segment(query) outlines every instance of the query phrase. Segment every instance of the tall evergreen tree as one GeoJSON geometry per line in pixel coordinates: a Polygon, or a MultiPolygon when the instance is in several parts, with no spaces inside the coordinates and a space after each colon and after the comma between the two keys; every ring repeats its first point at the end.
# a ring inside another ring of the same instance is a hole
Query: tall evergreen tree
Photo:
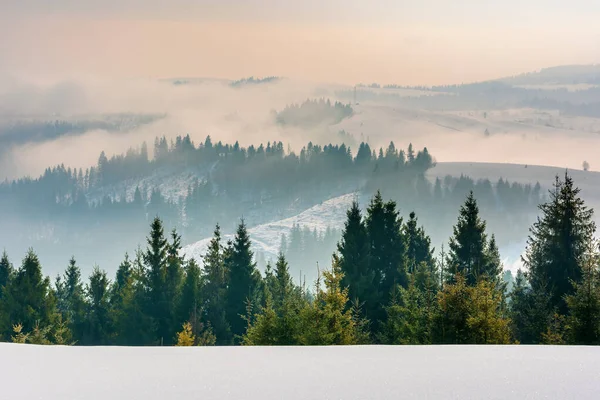
{"type": "Polygon", "coordinates": [[[89,301],[89,306],[87,314],[87,330],[85,340],[86,343],[94,345],[105,345],[110,343],[112,332],[112,326],[110,318],[109,295],[109,287],[110,283],[108,278],[106,272],[101,270],[96,266],[90,276],[87,288],[87,294],[89,301]]]}
{"type": "Polygon", "coordinates": [[[236,337],[241,336],[245,330],[245,324],[242,316],[245,315],[245,305],[247,300],[254,301],[258,284],[258,278],[259,274],[253,259],[253,254],[250,248],[251,244],[247,229],[244,221],[242,220],[238,227],[230,252],[227,262],[229,273],[229,285],[227,293],[227,316],[232,334],[236,337]]]}
{"type": "Polygon", "coordinates": [[[435,307],[437,303],[434,296],[429,302],[428,294],[417,287],[414,277],[412,277],[407,289],[398,285],[397,291],[390,304],[386,309],[385,325],[379,337],[382,342],[388,344],[427,344],[431,343],[432,326],[435,307]]]}
{"type": "Polygon", "coordinates": [[[206,255],[203,257],[204,271],[203,279],[204,281],[204,291],[207,319],[213,329],[217,339],[217,344],[222,345],[231,343],[231,332],[228,320],[226,314],[226,303],[229,274],[225,260],[224,248],[221,242],[221,235],[220,226],[217,224],[215,228],[213,237],[210,241],[206,255]]]}
{"type": "Polygon", "coordinates": [[[74,257],[72,257],[62,279],[62,290],[60,290],[57,282],[57,306],[58,310],[61,314],[63,319],[67,324],[75,341],[80,342],[83,338],[86,327],[86,303],[84,286],[81,277],[81,272],[74,257]]]}
{"type": "Polygon", "coordinates": [[[431,247],[431,239],[425,233],[423,227],[418,227],[418,220],[414,211],[409,214],[409,219],[405,224],[403,229],[407,244],[407,269],[409,273],[414,273],[420,264],[423,262],[431,266],[435,266],[433,254],[434,251],[431,247]]]}
{"type": "Polygon", "coordinates": [[[40,263],[37,255],[30,249],[24,258],[20,267],[6,289],[0,307],[0,332],[7,338],[12,332],[12,324],[21,324],[25,332],[32,331],[36,325],[43,327],[49,326],[55,311],[55,300],[50,289],[50,280],[43,277],[40,263]]]}
{"type": "Polygon", "coordinates": [[[464,204],[460,208],[458,221],[453,230],[453,237],[451,237],[449,245],[449,251],[447,261],[450,279],[453,279],[458,272],[465,277],[467,285],[473,286],[487,269],[488,258],[487,255],[487,237],[485,231],[486,226],[485,221],[481,220],[477,203],[471,190],[464,204]]]}
{"type": "Polygon", "coordinates": [[[122,305],[116,304],[112,311],[114,324],[117,335],[117,344],[130,346],[151,345],[156,344],[156,325],[154,320],[148,311],[149,297],[149,277],[145,268],[144,255],[143,251],[139,247],[136,252],[136,256],[131,266],[131,272],[128,279],[124,280],[125,284],[119,289],[122,305]]]}
{"type": "Polygon", "coordinates": [[[347,288],[342,287],[341,283],[343,275],[337,257],[334,258],[331,270],[323,272],[325,288],[323,291],[317,284],[317,291],[315,300],[309,305],[303,309],[301,314],[303,328],[299,340],[300,344],[309,345],[351,345],[357,342],[355,321],[349,301],[347,288]]]}
{"type": "Polygon", "coordinates": [[[182,322],[189,322],[194,337],[198,336],[202,328],[203,312],[203,300],[201,294],[202,280],[200,268],[194,259],[190,259],[186,264],[185,271],[185,277],[182,289],[178,313],[178,321],[182,322]]]}
{"type": "Polygon", "coordinates": [[[502,278],[503,271],[503,267],[498,247],[496,241],[495,235],[492,235],[487,245],[486,252],[486,262],[484,263],[484,267],[481,272],[481,276],[494,283],[500,288],[504,289],[506,285],[502,278]]]}
{"type": "Polygon", "coordinates": [[[391,201],[384,204],[380,192],[376,193],[367,210],[366,227],[369,246],[369,268],[374,276],[373,294],[372,298],[366,300],[365,307],[366,317],[372,321],[374,331],[379,330],[379,323],[385,316],[384,305],[389,304],[393,289],[398,285],[405,287],[408,282],[406,271],[406,248],[405,239],[401,231],[402,220],[398,215],[395,202],[391,201]]]}
{"type": "Polygon", "coordinates": [[[340,266],[344,276],[342,283],[349,291],[349,297],[354,300],[367,301],[370,297],[374,282],[374,275],[369,266],[369,245],[366,227],[364,224],[358,202],[353,201],[351,208],[347,212],[347,217],[341,239],[337,246],[340,266]]]}
{"type": "Polygon", "coordinates": [[[133,271],[133,267],[127,252],[124,259],[119,266],[117,270],[115,279],[111,287],[111,304],[116,307],[122,305],[123,295],[123,290],[128,284],[132,276],[133,271]]]}
{"type": "Polygon", "coordinates": [[[595,232],[596,227],[593,219],[593,210],[588,208],[579,196],[580,190],[574,186],[573,179],[565,173],[565,180],[561,181],[557,176],[549,201],[539,206],[542,214],[533,225],[531,229],[523,262],[528,269],[528,278],[534,291],[539,290],[546,284],[551,296],[551,308],[557,307],[559,313],[564,315],[568,311],[564,296],[574,294],[574,288],[572,282],[580,283],[582,276],[582,268],[586,253],[595,232]]]}
{"type": "Polygon", "coordinates": [[[484,279],[480,280],[473,286],[467,285],[465,277],[458,273],[454,283],[446,285],[438,295],[438,312],[435,318],[435,337],[437,342],[449,344],[508,344],[510,340],[510,320],[504,316],[502,308],[503,302],[502,292],[496,288],[494,283],[484,279]]]}
{"type": "Polygon", "coordinates": [[[0,259],[0,300],[2,299],[3,293],[6,289],[10,282],[13,276],[14,272],[13,266],[9,259],[7,252],[4,250],[0,259]]]}
{"type": "Polygon", "coordinates": [[[299,318],[300,313],[305,304],[300,288],[294,285],[292,278],[289,272],[288,264],[283,254],[280,253],[277,260],[275,271],[275,290],[273,294],[274,300],[274,305],[278,318],[278,322],[276,332],[276,340],[278,345],[289,345],[296,344],[299,332],[301,322],[299,318]]]}
{"type": "Polygon", "coordinates": [[[598,252],[597,244],[590,246],[589,252],[585,257],[583,265],[581,282],[573,282],[575,289],[574,294],[566,296],[566,302],[568,306],[569,314],[570,340],[572,344],[589,345],[595,345],[600,344],[600,255],[598,252]]]}
{"type": "Polygon", "coordinates": [[[167,240],[164,236],[164,231],[162,221],[157,217],[152,221],[150,235],[147,239],[148,246],[144,255],[144,260],[148,276],[148,300],[147,309],[148,315],[154,319],[156,329],[155,333],[157,342],[162,343],[170,340],[171,336],[169,301],[166,297],[166,286],[168,259],[168,251],[169,245],[167,240]]]}
{"type": "Polygon", "coordinates": [[[177,331],[183,321],[179,321],[177,313],[180,300],[181,288],[183,276],[183,271],[184,257],[180,255],[181,249],[181,237],[174,228],[171,233],[171,243],[168,244],[167,251],[167,267],[165,279],[165,297],[168,304],[168,324],[170,328],[170,336],[165,337],[164,343],[168,345],[173,343],[177,331]]]}

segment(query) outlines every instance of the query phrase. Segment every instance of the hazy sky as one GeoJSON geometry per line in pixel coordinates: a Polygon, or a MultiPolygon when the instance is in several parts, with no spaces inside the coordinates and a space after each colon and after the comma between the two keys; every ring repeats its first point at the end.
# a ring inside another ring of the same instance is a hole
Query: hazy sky
{"type": "Polygon", "coordinates": [[[0,0],[0,73],[40,77],[61,78],[77,75],[165,77],[180,76],[230,77],[280,75],[297,78],[345,83],[378,82],[409,84],[453,83],[491,78],[562,64],[600,63],[600,2],[595,0],[300,0],[19,0],[0,0]]]}

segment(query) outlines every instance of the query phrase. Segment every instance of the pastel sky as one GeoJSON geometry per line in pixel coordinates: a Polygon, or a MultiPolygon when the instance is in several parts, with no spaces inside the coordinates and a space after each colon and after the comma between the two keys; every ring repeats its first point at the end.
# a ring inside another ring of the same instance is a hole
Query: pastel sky
{"type": "Polygon", "coordinates": [[[63,78],[71,76],[146,77],[170,77],[191,76],[229,78],[275,75],[311,80],[343,83],[374,82],[406,84],[457,83],[499,77],[561,64],[600,63],[600,1],[590,0],[264,0],[0,0],[0,73],[45,78],[63,78]]]}

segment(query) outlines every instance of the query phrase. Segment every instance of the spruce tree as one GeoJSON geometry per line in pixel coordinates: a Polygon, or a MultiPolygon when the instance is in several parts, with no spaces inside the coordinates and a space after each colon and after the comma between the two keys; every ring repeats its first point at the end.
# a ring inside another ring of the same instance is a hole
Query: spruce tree
{"type": "Polygon", "coordinates": [[[516,340],[521,343],[532,343],[533,341],[530,335],[529,315],[531,299],[530,287],[528,285],[525,275],[521,269],[519,269],[516,275],[514,284],[509,296],[510,301],[509,306],[509,312],[511,319],[512,325],[511,329],[516,340]]]}
{"type": "Polygon", "coordinates": [[[457,274],[453,283],[446,284],[443,289],[438,295],[439,312],[435,315],[435,333],[434,335],[436,343],[449,344],[464,344],[469,343],[469,337],[468,321],[471,305],[471,300],[469,290],[465,277],[461,274],[457,274]]]}
{"type": "Polygon", "coordinates": [[[460,208],[458,221],[453,230],[453,235],[450,240],[447,262],[449,270],[449,277],[452,281],[456,274],[461,274],[465,277],[467,285],[474,286],[479,278],[488,270],[488,266],[489,258],[487,252],[488,245],[485,230],[486,226],[485,221],[481,220],[477,203],[471,190],[464,204],[460,208]]]}
{"type": "Polygon", "coordinates": [[[428,304],[426,296],[416,285],[413,277],[407,289],[398,285],[397,292],[393,297],[391,303],[386,309],[386,315],[385,324],[379,338],[382,343],[389,344],[427,344],[431,343],[431,327],[434,314],[433,311],[434,302],[428,304]]]}
{"type": "Polygon", "coordinates": [[[425,233],[423,227],[418,227],[418,221],[415,212],[411,212],[408,219],[403,228],[405,238],[406,236],[407,254],[407,271],[410,273],[414,273],[420,264],[423,262],[433,267],[435,264],[433,254],[434,250],[431,247],[431,240],[425,233]]]}
{"type": "Polygon", "coordinates": [[[446,285],[438,295],[438,311],[435,318],[435,339],[437,343],[454,344],[507,344],[511,342],[510,320],[504,315],[503,304],[503,294],[496,286],[494,282],[484,279],[479,280],[474,286],[467,285],[465,277],[461,274],[457,274],[454,283],[446,285]]]}
{"type": "Polygon", "coordinates": [[[72,257],[62,279],[62,290],[58,290],[59,287],[57,282],[57,307],[63,318],[67,324],[74,338],[77,342],[81,342],[85,331],[86,323],[86,303],[84,286],[81,277],[81,272],[74,257],[72,257]]]}
{"type": "Polygon", "coordinates": [[[2,300],[3,294],[10,282],[13,276],[14,272],[13,266],[10,261],[7,253],[4,250],[0,259],[0,301],[2,300]]]}
{"type": "Polygon", "coordinates": [[[254,301],[258,285],[256,265],[253,260],[253,254],[250,248],[251,244],[247,229],[244,220],[239,225],[226,262],[228,266],[229,274],[229,286],[227,292],[227,316],[231,331],[234,337],[239,337],[245,332],[245,325],[242,316],[245,315],[245,304],[247,300],[254,301]]]}
{"type": "Polygon", "coordinates": [[[331,270],[323,272],[325,290],[321,289],[317,283],[317,291],[315,301],[303,308],[301,315],[303,329],[302,330],[299,339],[300,344],[307,345],[351,345],[357,342],[355,321],[349,301],[347,288],[342,287],[341,283],[343,276],[338,258],[334,257],[331,270]]]}
{"type": "Polygon", "coordinates": [[[203,328],[203,300],[201,294],[202,282],[201,271],[198,265],[194,259],[190,259],[186,264],[185,271],[185,277],[181,293],[180,302],[178,308],[178,320],[189,322],[195,338],[203,328]]]}
{"type": "Polygon", "coordinates": [[[598,252],[597,245],[592,245],[583,263],[582,278],[581,282],[573,282],[575,289],[574,294],[566,296],[566,302],[568,306],[569,314],[568,322],[571,344],[588,345],[596,345],[600,343],[600,256],[598,252]]]}
{"type": "Polygon", "coordinates": [[[290,345],[297,344],[297,339],[301,328],[299,316],[301,310],[305,304],[300,288],[294,285],[293,281],[289,272],[289,268],[286,260],[283,254],[279,254],[276,265],[275,274],[276,283],[274,294],[274,305],[278,318],[278,322],[276,332],[276,345],[290,345]]]}
{"type": "Polygon", "coordinates": [[[127,286],[132,276],[133,271],[133,267],[127,252],[124,259],[119,266],[117,270],[115,279],[111,287],[111,305],[114,307],[119,307],[122,305],[123,297],[123,291],[127,286]]]}
{"type": "Polygon", "coordinates": [[[369,245],[367,232],[358,203],[354,200],[351,207],[347,212],[347,217],[341,239],[337,246],[339,257],[340,266],[344,276],[342,284],[348,288],[349,292],[349,297],[353,300],[358,299],[363,302],[369,300],[373,286],[373,274],[369,267],[369,245]]]}
{"type": "Polygon", "coordinates": [[[87,293],[89,304],[87,314],[87,330],[85,340],[85,344],[100,345],[105,345],[109,343],[113,332],[113,327],[110,318],[109,295],[109,287],[110,283],[108,278],[106,272],[101,270],[96,266],[90,276],[87,288],[87,293]]]}
{"type": "Polygon", "coordinates": [[[277,345],[282,346],[299,344],[299,338],[302,328],[300,314],[306,303],[299,288],[295,286],[289,273],[288,265],[284,255],[280,253],[277,261],[275,275],[268,270],[264,280],[265,284],[264,290],[265,302],[256,315],[245,315],[249,326],[241,342],[246,345],[277,345]]]}
{"type": "Polygon", "coordinates": [[[550,292],[550,302],[551,308],[556,307],[559,313],[565,315],[568,311],[564,295],[571,295],[575,292],[572,282],[579,283],[582,277],[582,269],[586,252],[595,232],[596,227],[593,219],[593,210],[588,208],[579,196],[580,190],[574,186],[573,179],[565,173],[565,180],[561,181],[557,175],[554,187],[550,192],[549,201],[539,206],[542,215],[537,220],[531,227],[523,262],[528,269],[528,278],[533,290],[538,292],[544,284],[550,292]]]}
{"type": "Polygon", "coordinates": [[[366,317],[372,321],[374,332],[379,331],[379,323],[385,316],[384,306],[389,303],[393,289],[398,285],[406,286],[408,282],[406,271],[406,245],[404,236],[401,229],[402,225],[402,220],[398,215],[395,202],[391,201],[384,204],[380,192],[376,193],[367,210],[366,226],[369,246],[369,267],[374,279],[371,299],[367,299],[365,305],[366,317]]]}
{"type": "Polygon", "coordinates": [[[224,249],[221,240],[220,226],[217,224],[215,228],[213,237],[209,244],[207,252],[203,258],[204,270],[203,268],[204,291],[207,319],[213,329],[217,339],[217,344],[222,345],[231,343],[231,332],[226,313],[226,303],[229,274],[225,261],[224,249]]]}
{"type": "Polygon", "coordinates": [[[184,347],[194,346],[195,340],[196,342],[196,337],[193,332],[191,323],[185,322],[182,326],[182,330],[177,333],[177,338],[175,346],[184,347]]]}
{"type": "Polygon", "coordinates": [[[170,340],[171,336],[170,311],[169,307],[170,301],[166,297],[166,287],[169,245],[167,240],[164,236],[164,231],[162,221],[156,216],[151,225],[151,231],[147,241],[148,246],[144,255],[144,260],[148,276],[148,295],[147,314],[153,318],[156,329],[155,334],[157,343],[163,343],[170,340]]]}
{"type": "Polygon", "coordinates": [[[120,303],[115,303],[112,312],[112,317],[117,335],[117,344],[130,346],[151,345],[156,344],[155,334],[156,328],[155,322],[148,310],[148,304],[150,304],[149,289],[149,277],[145,268],[144,255],[143,251],[139,247],[136,252],[136,256],[131,266],[131,272],[129,278],[125,280],[125,285],[119,288],[120,303]]]}
{"type": "Polygon", "coordinates": [[[171,233],[171,243],[168,244],[167,253],[167,265],[165,287],[165,297],[167,301],[168,313],[168,323],[171,335],[165,337],[164,342],[167,345],[172,343],[171,339],[166,339],[173,337],[177,331],[180,324],[177,313],[180,301],[184,259],[180,254],[181,250],[181,237],[174,228],[171,233]]]}
{"type": "Polygon", "coordinates": [[[504,301],[503,292],[499,290],[495,282],[484,279],[478,282],[476,286],[469,288],[471,307],[467,322],[469,333],[469,342],[476,344],[507,344],[511,343],[510,319],[504,315],[504,301]]]}
{"type": "Polygon", "coordinates": [[[250,315],[246,315],[245,319],[247,320],[248,326],[245,333],[242,338],[241,343],[247,346],[264,346],[279,345],[277,334],[278,326],[280,322],[276,312],[273,306],[273,300],[269,292],[266,292],[265,304],[254,318],[250,315]]]}
{"type": "Polygon", "coordinates": [[[51,292],[49,279],[43,277],[40,263],[36,254],[30,249],[24,258],[20,267],[16,272],[14,278],[10,282],[5,291],[0,305],[1,315],[0,326],[3,336],[8,337],[12,332],[12,324],[21,324],[25,332],[31,332],[37,324],[43,327],[50,325],[56,306],[54,297],[51,292]]]}
{"type": "Polygon", "coordinates": [[[481,277],[495,284],[500,291],[505,292],[507,284],[503,279],[503,267],[498,247],[496,242],[495,235],[492,235],[487,245],[486,252],[486,260],[484,264],[484,267],[481,272],[481,277]]]}

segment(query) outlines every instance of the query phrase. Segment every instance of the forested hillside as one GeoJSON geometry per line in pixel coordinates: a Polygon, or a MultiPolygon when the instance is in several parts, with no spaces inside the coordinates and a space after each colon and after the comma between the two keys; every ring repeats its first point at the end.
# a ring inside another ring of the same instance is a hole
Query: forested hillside
{"type": "MultiPolygon", "coordinates": [[[[384,195],[395,200],[403,212],[415,211],[430,230],[434,243],[440,243],[448,236],[453,212],[471,189],[480,199],[483,214],[497,233],[500,246],[516,237],[524,237],[540,199],[540,187],[510,183],[503,180],[493,183],[486,180],[476,182],[464,176],[429,182],[424,174],[435,162],[426,148],[416,152],[410,144],[405,152],[392,143],[385,149],[374,149],[362,142],[355,153],[344,144],[320,146],[309,143],[297,153],[284,150],[283,142],[275,142],[245,148],[237,144],[212,143],[210,137],[196,145],[185,135],[170,143],[164,138],[157,138],[151,153],[146,144],[109,158],[102,151],[96,165],[85,170],[70,168],[64,165],[49,168],[38,178],[25,178],[0,184],[0,215],[6,228],[0,234],[0,242],[8,251],[21,253],[33,245],[54,272],[58,272],[66,262],[64,254],[77,254],[88,274],[94,262],[114,272],[122,252],[136,247],[148,223],[159,215],[167,229],[178,228],[184,235],[187,244],[209,237],[215,224],[220,223],[226,233],[233,233],[239,217],[243,215],[249,227],[289,217],[331,198],[350,193],[358,193],[366,200],[380,188],[384,195]]],[[[331,244],[326,252],[334,251],[331,244]]]]}
{"type": "Polygon", "coordinates": [[[372,197],[364,214],[356,201],[347,212],[345,226],[330,266],[322,268],[315,282],[294,282],[283,250],[274,264],[268,263],[264,271],[259,271],[251,247],[251,238],[242,219],[232,240],[224,241],[218,223],[206,254],[199,261],[181,257],[181,236],[174,230],[167,232],[160,218],[153,218],[144,248],[139,248],[131,257],[126,253],[112,281],[103,269],[95,267],[86,284],[75,258],[71,259],[65,272],[53,280],[43,275],[41,261],[33,250],[29,250],[16,269],[5,251],[0,260],[0,336],[16,343],[103,345],[302,345],[401,344],[506,344],[510,343],[593,344],[600,343],[600,256],[592,210],[585,205],[572,179],[566,174],[564,180],[557,178],[548,200],[540,206],[538,220],[533,224],[523,259],[527,273],[519,271],[509,292],[495,236],[481,216],[477,199],[471,191],[462,202],[448,244],[436,256],[429,237],[414,212],[403,218],[393,200],[385,201],[379,191],[372,197]]]}

